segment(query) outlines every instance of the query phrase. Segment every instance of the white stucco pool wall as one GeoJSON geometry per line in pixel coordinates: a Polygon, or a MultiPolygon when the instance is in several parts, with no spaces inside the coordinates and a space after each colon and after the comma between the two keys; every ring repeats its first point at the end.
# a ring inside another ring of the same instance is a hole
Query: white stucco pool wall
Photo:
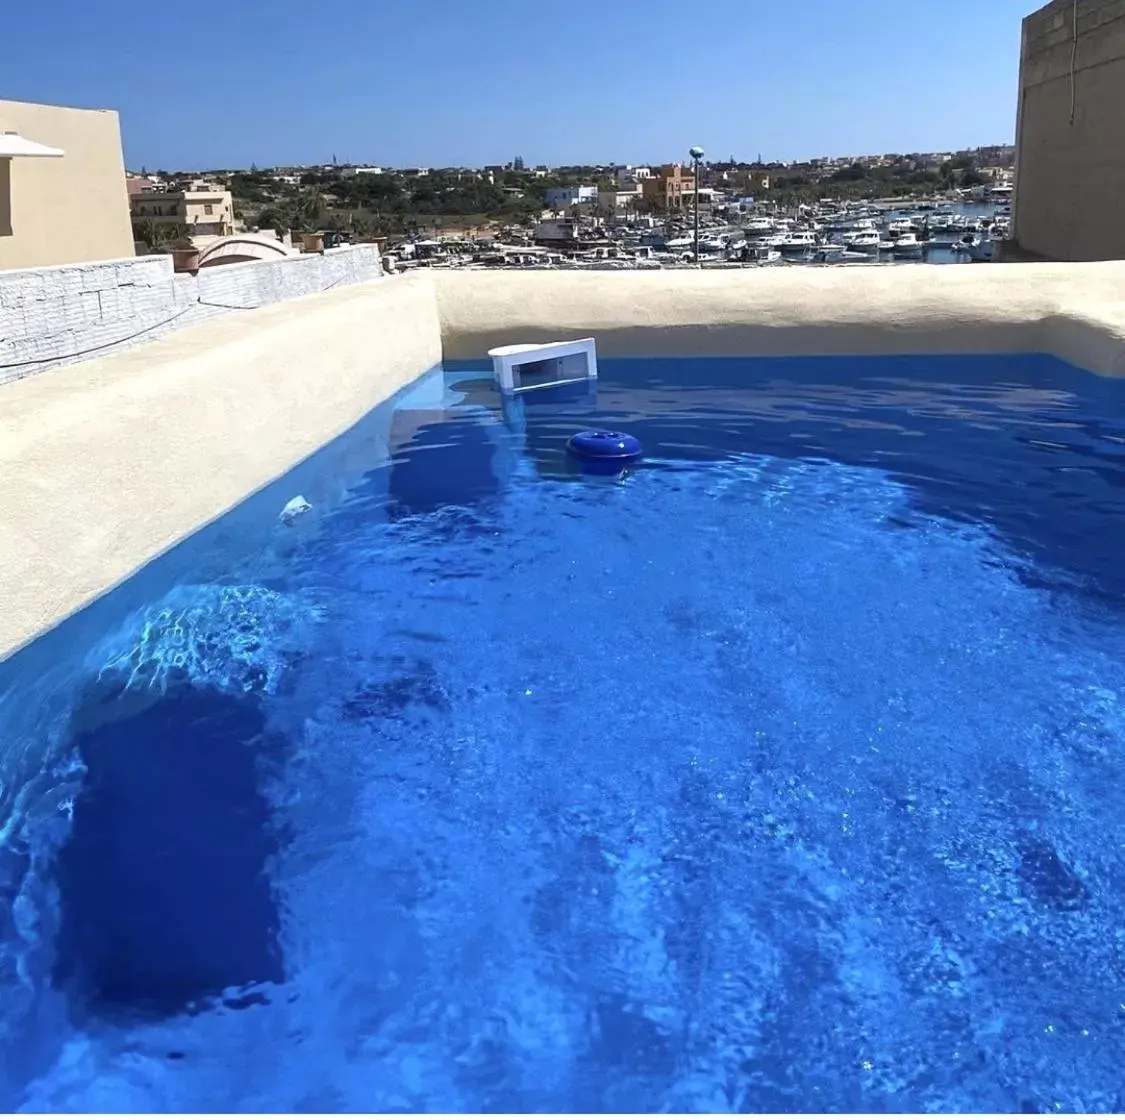
{"type": "Polygon", "coordinates": [[[1047,352],[1100,374],[1125,375],[1125,262],[1104,264],[770,269],[714,272],[432,272],[374,281],[206,322],[132,350],[0,386],[0,657],[19,649],[299,463],[442,359],[478,357],[497,344],[595,335],[603,355],[759,355],[868,353],[1047,352]]]}
{"type": "Polygon", "coordinates": [[[815,268],[806,266],[733,271],[541,272],[496,271],[435,273],[445,358],[480,357],[491,347],[511,343],[594,335],[601,355],[646,355],[761,356],[903,353],[1047,352],[1101,374],[1125,374],[1125,262],[1079,265],[1052,264],[948,267],[913,265],[815,268]]]}

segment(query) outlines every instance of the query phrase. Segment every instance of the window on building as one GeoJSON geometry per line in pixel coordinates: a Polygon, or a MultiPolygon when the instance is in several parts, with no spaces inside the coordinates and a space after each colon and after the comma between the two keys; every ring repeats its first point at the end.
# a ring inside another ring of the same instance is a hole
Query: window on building
{"type": "Polygon", "coordinates": [[[213,205],[209,203],[204,205],[205,214],[213,214],[213,205]]]}

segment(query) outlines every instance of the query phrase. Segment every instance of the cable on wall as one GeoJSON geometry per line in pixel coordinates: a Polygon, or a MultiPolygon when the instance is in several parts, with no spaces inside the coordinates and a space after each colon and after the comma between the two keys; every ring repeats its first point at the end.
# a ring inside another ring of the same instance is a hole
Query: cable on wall
{"type": "Polygon", "coordinates": [[[1070,103],[1069,124],[1072,128],[1075,120],[1076,106],[1076,61],[1078,34],[1078,0],[1073,0],[1072,13],[1072,44],[1069,79],[1070,83],[1070,103]]]}
{"type": "Polygon", "coordinates": [[[188,312],[195,306],[195,300],[169,317],[159,322],[145,327],[123,338],[73,352],[69,354],[23,360],[14,362],[0,363],[0,370],[20,368],[27,366],[63,362],[124,344],[160,328],[172,322],[188,312]]]}
{"type": "MultiPolygon", "coordinates": [[[[24,368],[30,366],[64,362],[123,345],[169,324],[199,305],[229,310],[256,310],[269,304],[265,303],[249,306],[232,305],[206,301],[198,297],[166,319],[143,328],[125,337],[67,354],[23,360],[14,362],[0,363],[0,370],[24,368]]],[[[341,277],[313,293],[304,294],[320,294],[341,283],[349,277],[341,277]]]]}

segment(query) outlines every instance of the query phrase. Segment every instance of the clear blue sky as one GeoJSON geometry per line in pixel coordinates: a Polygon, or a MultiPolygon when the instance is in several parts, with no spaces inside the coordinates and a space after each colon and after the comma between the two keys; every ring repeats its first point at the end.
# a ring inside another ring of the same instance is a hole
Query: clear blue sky
{"type": "Polygon", "coordinates": [[[196,168],[342,160],[403,166],[501,163],[521,154],[528,163],[655,162],[680,158],[691,144],[701,144],[713,158],[785,159],[876,151],[935,150],[1013,140],[1021,20],[1038,0],[610,0],[604,3],[515,0],[230,0],[213,4],[154,3],[118,0],[8,0],[1,20],[5,45],[0,98],[119,109],[129,167],[196,168]]]}

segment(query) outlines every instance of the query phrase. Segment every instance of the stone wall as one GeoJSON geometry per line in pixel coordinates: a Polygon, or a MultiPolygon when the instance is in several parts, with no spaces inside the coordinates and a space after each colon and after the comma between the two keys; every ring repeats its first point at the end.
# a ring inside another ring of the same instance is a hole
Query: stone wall
{"type": "Polygon", "coordinates": [[[151,256],[69,266],[0,271],[0,384],[62,364],[84,360],[143,342],[221,314],[258,307],[382,276],[377,245],[359,245],[270,261],[258,261],[202,269],[197,276],[174,274],[170,256],[151,256]]]}
{"type": "Polygon", "coordinates": [[[1125,128],[1121,125],[1125,98],[1125,0],[1056,0],[1028,17],[1023,23],[1017,132],[1016,195],[1013,208],[1015,238],[1023,252],[1048,259],[1074,261],[1125,259],[1125,225],[1118,217],[1121,197],[1125,196],[1125,128]]]}

